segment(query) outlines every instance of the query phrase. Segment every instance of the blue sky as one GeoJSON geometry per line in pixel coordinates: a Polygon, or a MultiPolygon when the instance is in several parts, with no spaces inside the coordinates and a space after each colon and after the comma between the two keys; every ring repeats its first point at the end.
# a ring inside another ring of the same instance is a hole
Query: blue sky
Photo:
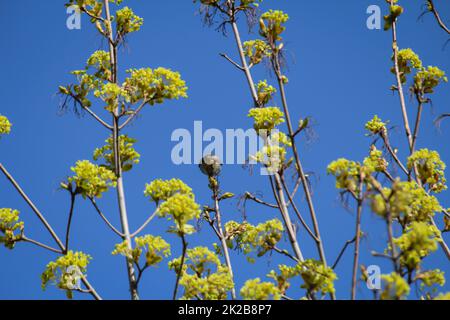
{"type": "MultiPolygon", "coordinates": [[[[391,133],[393,141],[403,155],[406,147],[397,97],[389,89],[395,78],[390,74],[391,34],[379,30],[371,31],[366,28],[367,6],[378,3],[385,10],[385,1],[368,0],[280,1],[266,0],[262,8],[282,9],[291,15],[285,36],[290,83],[287,92],[293,119],[310,116],[314,119],[315,140],[300,140],[299,147],[306,171],[314,173],[314,196],[328,260],[334,261],[344,243],[354,237],[354,214],[345,210],[339,201],[333,178],[326,176],[326,166],[340,156],[360,161],[366,156],[372,139],[365,137],[364,123],[376,114],[396,126],[391,133]]],[[[14,126],[12,134],[0,141],[0,160],[16,178],[63,238],[68,210],[68,195],[58,190],[59,183],[70,174],[70,167],[78,160],[91,158],[93,150],[107,138],[107,132],[88,116],[78,118],[70,112],[59,112],[58,85],[73,82],[69,72],[83,67],[88,55],[106,45],[84,16],[81,29],[72,31],[66,28],[67,15],[62,1],[31,2],[27,1],[4,1],[0,15],[2,77],[0,79],[1,113],[9,117],[14,126]]],[[[194,121],[202,120],[204,128],[248,128],[252,125],[246,114],[252,103],[244,77],[218,55],[221,51],[237,59],[234,40],[204,26],[192,1],[144,1],[128,0],[124,2],[146,20],[141,32],[130,36],[126,47],[120,50],[120,72],[133,67],[166,67],[180,72],[189,86],[189,99],[146,108],[142,117],[131,126],[127,133],[138,139],[137,149],[142,155],[141,164],[125,178],[131,229],[136,229],[155,209],[143,196],[144,184],[158,178],[181,178],[194,188],[199,204],[209,204],[210,197],[206,179],[195,166],[174,166],[171,161],[171,132],[178,128],[193,129],[194,121]]],[[[109,254],[119,239],[109,232],[89,205],[80,201],[77,205],[72,235],[72,247],[90,254],[95,258],[89,267],[89,279],[103,297],[109,299],[128,299],[127,278],[123,259],[109,254]]],[[[64,294],[51,287],[44,293],[40,287],[40,274],[54,255],[21,243],[13,252],[0,248],[0,299],[64,299],[64,294]]],[[[419,21],[423,1],[405,3],[406,11],[399,24],[399,47],[412,47],[427,65],[436,65],[450,73],[450,46],[443,48],[448,38],[429,14],[419,21]]],[[[445,162],[450,163],[449,123],[444,123],[440,131],[433,126],[433,121],[441,112],[449,112],[450,91],[447,84],[438,89],[433,98],[433,107],[426,106],[419,146],[438,150],[445,162]]],[[[261,192],[271,201],[267,179],[237,166],[225,166],[221,177],[223,190],[241,194],[246,191],[261,192]]],[[[21,211],[29,237],[53,245],[52,241],[39,222],[2,176],[0,182],[0,207],[13,207],[21,211]]],[[[382,250],[386,235],[384,223],[366,209],[363,218],[363,229],[368,234],[362,245],[362,264],[379,264],[384,272],[390,272],[389,265],[369,254],[371,250],[382,250]]],[[[143,280],[140,291],[143,299],[170,298],[175,278],[164,262],[159,268],[148,271],[143,280]]],[[[250,277],[266,279],[265,275],[279,263],[287,261],[276,256],[263,258],[254,265],[249,265],[241,254],[232,254],[238,288],[250,277]]],[[[352,254],[349,250],[338,268],[337,296],[349,298],[352,254]]],[[[254,223],[274,218],[278,214],[263,207],[248,205],[247,212],[250,221],[254,223]]],[[[113,191],[99,203],[113,223],[118,226],[119,222],[113,191]]],[[[439,267],[449,274],[450,266],[442,252],[438,251],[425,262],[428,267],[439,267]]],[[[216,240],[205,224],[199,235],[188,239],[191,245],[207,245],[216,240]]],[[[222,207],[227,220],[239,220],[241,216],[235,200],[222,207]]],[[[316,257],[315,246],[301,233],[300,239],[305,256],[316,257]]],[[[168,223],[158,219],[147,229],[149,233],[163,235],[168,223]]],[[[253,73],[256,79],[275,80],[262,65],[253,73]]],[[[180,253],[180,240],[168,235],[175,257],[180,253]]],[[[248,34],[246,25],[240,21],[243,40],[254,39],[258,34],[248,34]]],[[[443,15],[450,11],[450,2],[436,1],[443,15]]],[[[370,298],[371,294],[362,283],[357,294],[362,298],[370,298]]],[[[450,205],[449,191],[439,197],[445,207],[450,205]]],[[[408,98],[408,108],[412,116],[415,106],[413,100],[408,98]]],[[[306,211],[305,201],[298,197],[302,211],[306,211]]],[[[294,289],[290,295],[300,297],[299,291],[294,289]]],[[[443,290],[450,290],[448,283],[443,290]]]]}

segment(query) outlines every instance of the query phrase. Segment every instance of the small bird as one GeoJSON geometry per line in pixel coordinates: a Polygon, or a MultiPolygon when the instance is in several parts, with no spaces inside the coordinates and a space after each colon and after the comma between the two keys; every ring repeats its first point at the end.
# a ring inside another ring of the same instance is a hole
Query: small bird
{"type": "Polygon", "coordinates": [[[202,158],[201,164],[200,162],[199,167],[201,171],[201,172],[209,177],[216,177],[220,175],[222,166],[222,162],[218,156],[211,155],[207,155],[202,158]]]}

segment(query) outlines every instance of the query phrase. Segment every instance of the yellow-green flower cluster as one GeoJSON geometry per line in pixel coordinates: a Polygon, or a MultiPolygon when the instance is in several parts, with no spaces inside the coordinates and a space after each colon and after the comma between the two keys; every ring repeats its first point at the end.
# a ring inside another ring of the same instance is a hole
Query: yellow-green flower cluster
{"type": "MultiPolygon", "coordinates": [[[[448,79],[443,71],[437,67],[433,66],[424,67],[422,62],[417,54],[412,49],[408,48],[409,49],[403,49],[398,52],[398,64],[402,83],[406,83],[407,79],[407,75],[412,73],[413,69],[417,70],[417,71],[414,77],[414,82],[410,90],[422,98],[426,94],[434,93],[435,88],[442,82],[448,82],[448,79]]],[[[395,74],[395,67],[390,70],[395,74]]]]}
{"type": "Polygon", "coordinates": [[[413,222],[399,238],[394,239],[395,245],[399,247],[401,251],[400,258],[400,264],[410,271],[413,271],[419,268],[421,263],[422,259],[438,249],[438,243],[441,239],[440,231],[435,227],[427,223],[421,222],[413,222]]]}
{"type": "Polygon", "coordinates": [[[445,163],[441,159],[439,153],[435,151],[431,151],[427,149],[422,149],[417,151],[408,158],[407,166],[409,170],[413,170],[414,166],[416,166],[418,173],[419,178],[424,185],[428,185],[429,189],[435,193],[439,193],[447,189],[446,183],[445,172],[446,167],[445,163]]]}
{"type": "Polygon", "coordinates": [[[11,131],[12,124],[10,122],[7,117],[0,115],[0,135],[6,135],[10,133],[11,131]]]}
{"type": "Polygon", "coordinates": [[[435,300],[440,300],[449,301],[450,299],[450,292],[443,294],[441,294],[434,299],[435,300]]]}
{"type": "Polygon", "coordinates": [[[262,14],[260,22],[260,32],[261,36],[267,39],[269,43],[273,44],[277,41],[281,40],[281,34],[285,31],[286,27],[284,25],[289,19],[289,15],[279,10],[270,10],[262,14]]]}
{"type": "Polygon", "coordinates": [[[229,292],[233,289],[234,284],[227,267],[221,264],[220,260],[216,254],[205,247],[198,247],[191,249],[187,249],[185,262],[181,270],[181,257],[173,260],[169,264],[169,268],[173,270],[178,274],[181,272],[180,284],[184,289],[183,299],[189,300],[193,299],[210,300],[226,300],[229,292]]]}
{"type": "Polygon", "coordinates": [[[273,132],[271,136],[267,139],[267,143],[263,146],[261,150],[251,157],[253,160],[264,165],[269,173],[274,173],[278,172],[282,169],[286,162],[286,156],[287,154],[286,147],[291,147],[292,145],[290,139],[284,133],[277,131],[278,132],[273,132]]]}
{"type": "Polygon", "coordinates": [[[96,51],[89,59],[85,69],[71,72],[78,77],[79,84],[64,86],[59,86],[59,93],[73,98],[84,107],[89,108],[92,104],[89,96],[91,93],[105,102],[105,109],[113,113],[119,106],[122,111],[126,111],[126,104],[135,104],[139,102],[152,105],[162,103],[168,99],[187,98],[187,89],[185,81],[182,80],[180,74],[164,68],[158,68],[154,70],[149,68],[137,69],[132,69],[127,71],[130,75],[122,85],[110,82],[111,74],[111,64],[109,54],[103,51],[96,51]],[[94,74],[87,74],[90,68],[94,69],[94,74]]]}
{"type": "MultiPolygon", "coordinates": [[[[120,162],[122,167],[122,171],[126,172],[131,170],[135,164],[138,164],[140,160],[140,154],[134,149],[134,145],[136,142],[136,140],[125,135],[121,135],[119,138],[119,146],[120,162]]],[[[93,158],[96,161],[103,159],[105,163],[105,167],[112,171],[116,170],[115,169],[115,162],[113,140],[112,136],[105,141],[106,145],[102,147],[95,150],[93,158]]]]}
{"type": "Polygon", "coordinates": [[[240,224],[234,221],[228,222],[225,226],[226,232],[228,236],[228,245],[231,249],[235,246],[240,249],[246,254],[249,254],[256,251],[258,257],[262,257],[268,252],[274,249],[278,243],[282,238],[284,230],[283,225],[277,218],[254,226],[248,223],[240,224]]]}
{"type": "Polygon", "coordinates": [[[369,157],[365,158],[364,163],[363,163],[365,168],[367,168],[368,172],[384,172],[386,171],[388,166],[388,162],[384,159],[382,151],[377,149],[374,145],[371,148],[370,152],[369,157]]]}
{"type": "Polygon", "coordinates": [[[389,209],[393,218],[399,218],[405,225],[415,221],[418,222],[427,222],[438,212],[442,211],[439,201],[433,196],[428,194],[424,189],[420,187],[414,182],[395,182],[391,188],[384,188],[383,192],[383,196],[378,194],[372,197],[372,211],[381,216],[386,217],[388,213],[387,210],[388,209],[384,198],[389,199],[389,209]]]}
{"type": "Polygon", "coordinates": [[[191,234],[195,232],[195,227],[187,223],[190,221],[199,218],[201,212],[199,204],[196,203],[193,197],[186,195],[180,194],[176,194],[161,204],[158,210],[159,215],[162,217],[167,217],[175,222],[175,227],[172,231],[178,234],[191,234]]]}
{"type": "Polygon", "coordinates": [[[445,277],[445,273],[438,269],[434,269],[436,270],[430,270],[417,274],[415,278],[421,281],[421,288],[429,287],[430,288],[434,286],[444,286],[446,282],[445,277]]]}
{"type": "Polygon", "coordinates": [[[75,166],[70,169],[76,174],[68,179],[68,183],[73,183],[76,187],[76,192],[81,194],[85,198],[101,198],[103,194],[111,187],[116,187],[116,176],[112,171],[104,167],[93,164],[86,160],[82,161],[78,161],[75,166]]]}
{"type": "Polygon", "coordinates": [[[258,39],[257,40],[253,40],[244,42],[243,46],[245,55],[249,58],[251,64],[256,65],[262,62],[264,58],[268,57],[271,55],[271,51],[270,47],[265,41],[258,39]]]}
{"type": "Polygon", "coordinates": [[[327,294],[335,292],[334,281],[338,278],[334,272],[330,267],[326,267],[322,262],[316,260],[310,259],[299,263],[297,269],[302,278],[304,283],[301,287],[307,290],[308,293],[313,295],[320,294],[323,296],[327,294]]]}
{"type": "MultiPolygon", "coordinates": [[[[406,83],[407,79],[406,76],[411,73],[412,73],[413,69],[419,70],[423,68],[423,64],[419,57],[412,49],[408,48],[406,49],[399,50],[398,55],[398,64],[401,77],[402,83],[406,83]]],[[[395,69],[393,68],[391,73],[395,73],[395,69]]]]}
{"type": "MultiPolygon", "coordinates": [[[[77,5],[81,12],[85,12],[91,17],[101,17],[103,8],[103,2],[98,0],[69,0],[69,1],[66,5],[66,6],[70,6],[77,5]]],[[[116,1],[112,1],[110,2],[120,1],[122,0],[114,0],[116,1]]]]}
{"type": "Polygon", "coordinates": [[[441,70],[437,67],[432,66],[428,66],[425,70],[425,67],[418,72],[417,73],[414,78],[414,91],[421,95],[434,93],[434,89],[442,82],[448,82],[448,78],[446,77],[445,72],[441,70]]]}
{"type": "Polygon", "coordinates": [[[48,264],[41,277],[42,288],[45,289],[49,283],[53,283],[60,289],[65,290],[69,300],[73,297],[72,291],[79,288],[75,288],[78,284],[76,283],[81,275],[86,275],[88,263],[93,259],[88,255],[81,252],[68,251],[67,254],[48,264]]]}
{"type": "Polygon", "coordinates": [[[152,202],[159,203],[163,201],[167,201],[171,197],[177,194],[185,195],[190,197],[194,197],[193,192],[192,194],[192,189],[188,186],[182,181],[178,179],[165,180],[159,179],[146,185],[144,193],[145,196],[151,198],[152,202]]]}
{"type": "Polygon", "coordinates": [[[101,85],[100,88],[94,91],[94,96],[103,100],[106,104],[105,109],[113,113],[119,105],[119,100],[129,102],[130,98],[127,91],[122,87],[115,83],[108,82],[108,83],[101,85]]]}
{"type": "Polygon", "coordinates": [[[272,100],[273,96],[277,91],[273,86],[269,85],[268,86],[267,80],[263,80],[265,81],[260,81],[257,86],[258,100],[258,101],[261,106],[265,106],[272,100]]]}
{"type": "Polygon", "coordinates": [[[244,300],[264,301],[271,300],[280,300],[282,296],[280,290],[274,283],[270,282],[261,282],[260,278],[250,280],[246,281],[244,285],[240,290],[240,294],[244,300]]]}
{"type": "Polygon", "coordinates": [[[111,253],[114,255],[121,255],[126,257],[130,261],[138,265],[139,265],[141,257],[144,252],[145,256],[145,264],[144,268],[152,266],[155,266],[161,262],[165,257],[169,257],[171,253],[170,246],[164,239],[158,236],[147,235],[142,237],[137,237],[134,239],[135,243],[134,249],[130,250],[127,241],[125,241],[115,246],[115,250],[111,253]]]}
{"type": "Polygon", "coordinates": [[[293,278],[297,277],[299,274],[299,270],[298,266],[293,267],[285,265],[279,265],[278,268],[278,272],[274,270],[271,271],[268,275],[268,277],[274,279],[277,283],[277,287],[283,295],[287,293],[286,292],[290,287],[290,280],[293,278]]]}
{"type": "MultiPolygon", "coordinates": [[[[404,9],[401,6],[397,5],[396,6],[397,0],[395,0],[393,3],[395,4],[390,7],[390,11],[388,15],[384,16],[385,25],[384,26],[384,30],[386,31],[392,28],[393,24],[401,14],[403,14],[404,9]]],[[[390,0],[387,0],[388,3],[390,3],[390,0]]]]}
{"type": "Polygon", "coordinates": [[[105,81],[111,79],[111,66],[110,55],[108,52],[101,50],[95,52],[88,58],[87,63],[86,70],[92,68],[96,70],[94,76],[97,78],[105,81]]]}
{"type": "Polygon", "coordinates": [[[371,120],[366,123],[365,128],[368,131],[372,134],[374,135],[378,135],[379,134],[387,131],[386,124],[386,123],[381,120],[376,114],[371,120]]]}
{"type": "Polygon", "coordinates": [[[250,109],[248,116],[254,119],[254,128],[259,134],[262,130],[268,133],[272,130],[277,126],[284,123],[284,113],[277,107],[267,107],[263,108],[254,108],[250,109]]]}
{"type": "Polygon", "coordinates": [[[181,79],[181,75],[177,72],[174,72],[169,69],[159,68],[153,70],[149,68],[142,69],[132,69],[127,71],[130,75],[125,81],[124,85],[131,98],[131,102],[135,103],[142,100],[147,101],[151,105],[163,103],[166,100],[183,98],[187,98],[187,89],[185,81],[181,79]]]}
{"type": "Polygon", "coordinates": [[[125,7],[116,12],[116,24],[117,32],[122,36],[126,35],[126,34],[134,32],[139,31],[143,23],[143,18],[136,15],[134,13],[129,7],[125,7]]]}
{"type": "Polygon", "coordinates": [[[188,224],[189,221],[200,217],[201,210],[199,205],[195,201],[195,197],[192,191],[192,189],[180,180],[176,179],[170,180],[156,180],[149,184],[147,184],[144,194],[157,204],[159,204],[158,213],[160,217],[166,217],[174,221],[175,225],[176,226],[169,231],[179,234],[191,234],[196,231],[193,226],[188,224]]]}
{"type": "Polygon", "coordinates": [[[19,211],[7,208],[2,208],[0,211],[0,244],[4,244],[6,248],[10,249],[14,248],[16,242],[20,240],[21,235],[16,235],[16,231],[18,230],[22,232],[24,227],[24,223],[20,221],[19,215],[19,211]]]}
{"type": "Polygon", "coordinates": [[[329,165],[327,170],[328,174],[335,176],[336,180],[336,188],[341,190],[358,191],[359,185],[359,179],[361,172],[361,166],[359,163],[345,159],[344,157],[333,162],[329,165]]]}
{"type": "Polygon", "coordinates": [[[381,296],[381,300],[402,300],[407,298],[410,292],[410,288],[406,280],[397,273],[394,272],[388,275],[382,275],[382,279],[384,283],[384,287],[381,296]]]}

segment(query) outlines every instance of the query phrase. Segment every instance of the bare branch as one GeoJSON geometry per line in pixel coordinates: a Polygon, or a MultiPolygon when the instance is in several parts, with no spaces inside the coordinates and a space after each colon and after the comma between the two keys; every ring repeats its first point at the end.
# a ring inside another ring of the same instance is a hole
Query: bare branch
{"type": "Polygon", "coordinates": [[[183,271],[186,255],[188,244],[186,241],[184,234],[181,235],[182,243],[182,251],[181,262],[179,268],[180,269],[175,271],[177,271],[176,283],[175,284],[173,295],[173,300],[176,300],[179,286],[179,284],[183,271]]]}
{"type": "Polygon", "coordinates": [[[113,232],[116,233],[119,237],[124,238],[125,236],[124,234],[119,231],[113,226],[102,212],[98,206],[94,198],[89,198],[93,206],[99,215],[102,219],[113,232]]]}
{"type": "Polygon", "coordinates": [[[71,190],[71,202],[70,207],[68,220],[66,232],[65,253],[67,253],[69,249],[69,243],[71,226],[73,215],[76,197],[74,193],[71,190]]]}
{"type": "Polygon", "coordinates": [[[318,245],[321,243],[321,240],[318,238],[316,236],[313,232],[309,227],[306,222],[302,216],[290,194],[287,188],[286,182],[285,181],[283,176],[282,178],[282,182],[285,192],[287,193],[289,202],[292,206],[297,216],[301,223],[307,231],[309,234],[318,245]]]}
{"type": "Polygon", "coordinates": [[[297,263],[301,262],[297,259],[297,258],[292,255],[286,250],[279,249],[278,247],[273,247],[272,249],[276,252],[283,255],[288,257],[297,263]]]}
{"type": "Polygon", "coordinates": [[[87,112],[96,120],[103,126],[109,130],[113,130],[113,127],[107,123],[90,108],[87,107],[83,105],[83,104],[79,99],[79,98],[72,94],[70,94],[70,98],[71,96],[75,101],[75,102],[79,104],[81,108],[87,112]]]}
{"type": "Polygon", "coordinates": [[[432,0],[427,0],[429,9],[434,15],[439,25],[443,30],[449,34],[450,34],[450,30],[443,21],[439,13],[434,4],[434,1],[432,0]]]}
{"type": "Polygon", "coordinates": [[[337,266],[339,263],[344,254],[348,247],[349,246],[354,243],[355,243],[356,239],[356,236],[355,238],[351,240],[347,240],[344,246],[340,252],[335,262],[332,267],[333,270],[337,268],[337,266]]]}
{"type": "Polygon", "coordinates": [[[245,198],[253,201],[259,204],[261,204],[271,208],[278,209],[279,209],[279,206],[277,205],[271,204],[264,201],[258,198],[254,195],[249,192],[246,192],[244,196],[245,198]]]}
{"type": "Polygon", "coordinates": [[[133,110],[133,114],[129,116],[125,122],[121,125],[120,124],[119,130],[121,130],[124,128],[133,120],[138,116],[140,112],[149,101],[150,100],[145,99],[138,108],[134,111],[133,110]]]}
{"type": "Polygon", "coordinates": [[[56,249],[44,244],[29,238],[24,235],[23,234],[20,238],[19,242],[21,241],[36,245],[37,246],[55,253],[59,254],[63,254],[64,253],[60,250],[56,249]]]}
{"type": "Polygon", "coordinates": [[[408,176],[410,176],[410,173],[406,168],[398,157],[396,153],[392,148],[392,147],[390,144],[387,134],[383,133],[382,132],[381,136],[388,151],[398,165],[404,173],[408,176]]]}
{"type": "Polygon", "coordinates": [[[12,176],[0,162],[0,170],[11,183],[24,200],[29,206],[43,224],[57,244],[59,248],[63,251],[65,251],[65,247],[53,229],[36,206],[30,199],[12,176]]]}
{"type": "Polygon", "coordinates": [[[131,238],[133,238],[142,232],[148,225],[157,215],[158,214],[158,210],[156,210],[144,223],[141,227],[138,228],[135,232],[130,235],[131,238]]]}
{"type": "Polygon", "coordinates": [[[237,68],[241,71],[244,71],[244,68],[240,66],[240,65],[225,54],[223,53],[221,53],[220,56],[224,58],[237,68]]]}

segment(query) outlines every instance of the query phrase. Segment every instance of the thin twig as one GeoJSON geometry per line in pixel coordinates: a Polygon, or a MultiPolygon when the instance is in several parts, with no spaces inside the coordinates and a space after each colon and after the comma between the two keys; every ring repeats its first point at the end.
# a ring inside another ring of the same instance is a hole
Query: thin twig
{"type": "Polygon", "coordinates": [[[76,198],[75,194],[71,191],[71,201],[68,220],[66,231],[65,251],[65,253],[67,253],[69,249],[69,245],[70,235],[71,226],[74,210],[75,202],[76,198]]]}
{"type": "Polygon", "coordinates": [[[279,249],[278,247],[273,247],[272,249],[276,252],[283,255],[288,257],[297,263],[301,262],[297,259],[297,258],[292,255],[286,250],[279,249]]]}
{"type": "Polygon", "coordinates": [[[295,185],[293,190],[291,194],[291,198],[293,198],[294,199],[296,194],[297,194],[299,188],[301,184],[301,178],[298,178],[295,185]]]}
{"type": "Polygon", "coordinates": [[[36,206],[30,199],[12,176],[0,162],[0,171],[2,171],[5,176],[11,183],[24,200],[30,207],[35,214],[36,214],[38,218],[43,224],[57,244],[59,248],[63,251],[65,251],[65,247],[53,229],[36,206]]]}
{"type": "Polygon", "coordinates": [[[316,243],[317,245],[320,243],[320,239],[317,238],[313,232],[309,227],[298,209],[295,203],[288,190],[284,177],[282,175],[282,183],[285,191],[288,197],[289,202],[293,208],[297,216],[301,223],[316,243]]]}
{"type": "Polygon", "coordinates": [[[112,224],[106,217],[102,212],[98,206],[94,198],[89,198],[92,204],[96,211],[109,228],[120,237],[124,239],[125,235],[116,229],[112,224]]]}
{"type": "Polygon", "coordinates": [[[361,231],[361,221],[363,206],[363,194],[364,180],[362,176],[359,177],[360,180],[359,191],[359,196],[357,200],[357,215],[356,220],[355,243],[354,257],[353,266],[352,281],[351,296],[351,300],[356,300],[356,293],[357,277],[359,266],[359,262],[361,231]]]}
{"type": "MultiPolygon", "coordinates": [[[[445,254],[448,260],[450,260],[450,249],[444,240],[441,237],[441,241],[439,241],[439,243],[445,254]]],[[[436,228],[438,228],[438,227],[433,217],[432,216],[431,221],[432,225],[436,228]]]]}
{"type": "Polygon", "coordinates": [[[79,98],[72,94],[69,95],[79,104],[81,108],[87,112],[97,121],[103,126],[109,130],[113,130],[113,127],[107,123],[90,108],[83,105],[82,101],[79,98]]]}
{"type": "Polygon", "coordinates": [[[291,143],[292,152],[293,152],[298,174],[301,180],[308,207],[313,225],[315,236],[319,241],[317,242],[317,247],[320,259],[325,266],[327,266],[327,262],[322,242],[317,216],[313,202],[311,192],[299,155],[296,144],[293,128],[286,96],[286,92],[278,54],[274,54],[272,61],[272,65],[277,77],[284,113],[291,143]]]}
{"type": "Polygon", "coordinates": [[[416,145],[418,137],[420,127],[421,117],[422,119],[423,103],[421,102],[419,102],[415,125],[413,136],[412,145],[412,152],[416,151],[415,150],[416,145]]]}
{"type": "Polygon", "coordinates": [[[223,53],[221,53],[220,56],[224,58],[228,61],[238,69],[241,71],[244,71],[244,68],[242,67],[236,62],[230,58],[230,57],[223,53]]]}
{"type": "MultiPolygon", "coordinates": [[[[234,276],[232,265],[228,247],[227,242],[227,237],[226,230],[224,230],[222,223],[222,218],[219,203],[219,187],[217,186],[213,191],[214,207],[215,211],[215,215],[217,226],[217,230],[219,234],[219,240],[220,240],[227,268],[231,279],[234,285],[234,276]]],[[[231,291],[232,299],[235,300],[236,298],[236,291],[234,286],[231,291]]]]}
{"type": "Polygon", "coordinates": [[[245,195],[245,199],[248,199],[253,201],[259,204],[261,204],[271,208],[278,209],[279,209],[279,206],[277,205],[271,204],[264,201],[258,198],[254,195],[248,192],[246,192],[245,195]]]}
{"type": "Polygon", "coordinates": [[[144,99],[144,100],[138,108],[134,111],[133,110],[133,114],[129,116],[125,122],[121,125],[119,126],[119,130],[121,130],[127,126],[134,118],[138,116],[140,112],[145,106],[149,101],[146,99],[144,99]]]}
{"type": "Polygon", "coordinates": [[[439,25],[443,30],[449,34],[450,34],[450,30],[443,21],[441,17],[434,4],[433,0],[427,0],[429,4],[429,8],[432,13],[433,13],[439,25]]]}
{"type": "Polygon", "coordinates": [[[335,262],[332,267],[333,270],[335,270],[340,261],[348,247],[349,246],[354,243],[355,243],[356,239],[356,236],[355,238],[351,240],[347,240],[344,246],[340,252],[335,262]]]}
{"type": "Polygon", "coordinates": [[[84,285],[88,288],[88,292],[93,296],[95,300],[102,300],[101,296],[97,293],[93,286],[90,284],[85,275],[81,275],[81,279],[84,285]]]}
{"type": "Polygon", "coordinates": [[[142,232],[150,223],[157,215],[158,214],[158,210],[156,210],[144,223],[144,224],[133,233],[129,236],[132,238],[133,238],[142,232]]]}
{"type": "Polygon", "coordinates": [[[404,173],[408,176],[410,176],[410,173],[406,168],[398,157],[396,153],[392,148],[389,141],[388,137],[386,133],[382,133],[381,136],[388,151],[392,157],[404,173]]]}
{"type": "Polygon", "coordinates": [[[62,251],[49,246],[34,240],[26,237],[25,235],[22,235],[19,241],[21,241],[36,245],[37,246],[55,253],[59,254],[63,254],[63,252],[62,251]]]}
{"type": "Polygon", "coordinates": [[[176,300],[179,286],[179,283],[183,272],[186,255],[187,248],[188,244],[186,241],[185,236],[184,234],[181,235],[182,243],[182,253],[180,266],[177,275],[176,282],[173,295],[173,300],[176,300]]]}
{"type": "MultiPolygon", "coordinates": [[[[400,102],[403,119],[405,129],[409,147],[412,151],[412,136],[409,121],[406,104],[403,88],[403,84],[401,78],[401,74],[399,64],[399,52],[397,36],[397,21],[393,21],[392,28],[392,37],[393,51],[394,69],[397,82],[397,88],[399,95],[400,102]]],[[[394,0],[390,0],[391,9],[394,5],[394,0]]]]}

